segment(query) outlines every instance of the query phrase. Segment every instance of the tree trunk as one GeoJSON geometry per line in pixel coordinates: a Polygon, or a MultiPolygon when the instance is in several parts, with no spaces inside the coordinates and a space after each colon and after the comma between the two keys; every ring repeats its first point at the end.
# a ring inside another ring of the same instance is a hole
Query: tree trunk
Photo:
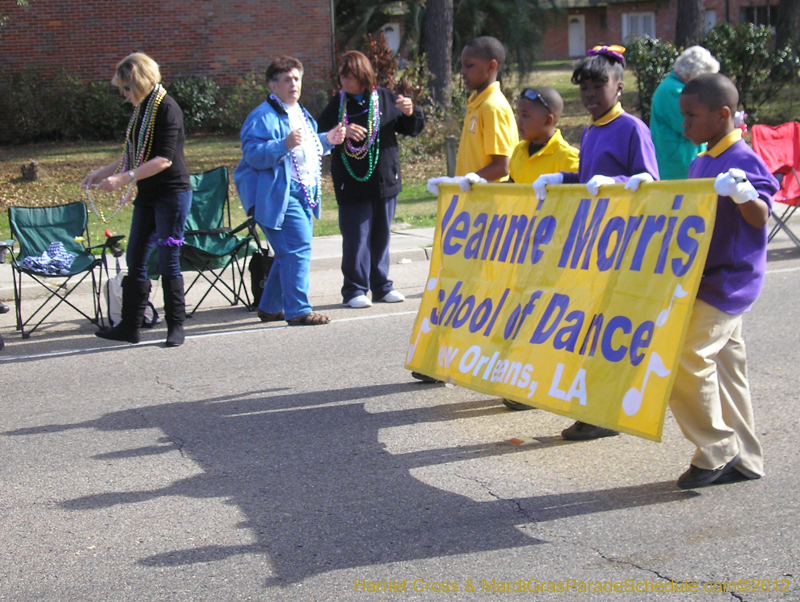
{"type": "Polygon", "coordinates": [[[798,26],[798,15],[800,15],[800,10],[798,0],[780,0],[778,6],[777,12],[776,35],[776,48],[781,49],[792,42],[796,41],[795,33],[798,26]]]}
{"type": "Polygon", "coordinates": [[[426,10],[424,20],[425,49],[429,68],[434,77],[431,86],[434,101],[441,106],[449,106],[451,97],[452,61],[453,27],[453,0],[427,0],[426,10]]]}
{"type": "Polygon", "coordinates": [[[704,35],[705,13],[705,7],[704,0],[677,0],[677,15],[676,24],[675,45],[679,48],[686,48],[700,42],[704,35]]]}

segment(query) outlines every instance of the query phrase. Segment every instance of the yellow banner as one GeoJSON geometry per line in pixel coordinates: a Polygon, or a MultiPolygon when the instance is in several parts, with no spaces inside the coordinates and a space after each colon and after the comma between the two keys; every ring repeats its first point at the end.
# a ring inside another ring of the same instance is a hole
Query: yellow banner
{"type": "Polygon", "coordinates": [[[660,442],[666,408],[689,318],[705,262],[716,213],[716,194],[711,180],[645,183],[636,194],[619,185],[603,186],[600,198],[589,199],[584,185],[550,186],[546,200],[539,204],[530,185],[500,184],[477,185],[467,194],[454,185],[440,185],[438,219],[429,276],[408,349],[406,368],[470,389],[524,403],[587,422],[660,442]]]}

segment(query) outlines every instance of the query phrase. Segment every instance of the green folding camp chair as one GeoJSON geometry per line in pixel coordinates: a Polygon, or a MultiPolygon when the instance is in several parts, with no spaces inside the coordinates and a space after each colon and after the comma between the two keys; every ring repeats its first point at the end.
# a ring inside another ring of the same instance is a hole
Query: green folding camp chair
{"type": "Polygon", "coordinates": [[[67,304],[98,327],[104,324],[100,302],[103,256],[106,245],[87,246],[90,239],[87,226],[88,218],[87,206],[83,201],[52,207],[9,207],[8,214],[12,237],[19,249],[17,256],[11,254],[14,285],[17,330],[21,331],[23,338],[27,339],[44,320],[62,303],[67,304]],[[70,265],[56,274],[45,273],[39,269],[22,266],[25,257],[41,257],[52,243],[61,242],[64,251],[75,256],[70,265]],[[27,276],[47,291],[45,300],[24,320],[22,309],[22,294],[23,276],[27,276]],[[93,309],[91,316],[71,302],[68,297],[81,283],[91,276],[93,309]],[[101,259],[96,258],[94,252],[101,252],[101,259]],[[31,328],[27,328],[33,321],[38,319],[31,328]]]}
{"type": "MultiPolygon", "coordinates": [[[[251,308],[251,300],[246,286],[244,273],[247,257],[258,248],[247,221],[235,228],[231,228],[228,168],[220,167],[203,173],[190,175],[193,193],[191,209],[185,224],[184,242],[180,252],[181,272],[196,272],[195,278],[185,288],[186,296],[197,285],[207,285],[205,292],[187,316],[192,317],[212,290],[217,290],[232,306],[242,301],[246,307],[251,308]],[[231,272],[231,282],[223,278],[229,267],[231,272]]],[[[148,278],[158,279],[157,252],[155,248],[148,260],[148,278]]]]}

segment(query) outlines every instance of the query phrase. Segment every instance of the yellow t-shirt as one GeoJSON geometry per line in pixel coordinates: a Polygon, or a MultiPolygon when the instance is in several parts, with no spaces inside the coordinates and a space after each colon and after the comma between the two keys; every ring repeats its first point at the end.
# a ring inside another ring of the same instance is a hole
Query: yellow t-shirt
{"type": "Polygon", "coordinates": [[[499,82],[494,82],[478,95],[474,93],[470,96],[461,136],[456,163],[456,175],[461,176],[477,171],[490,164],[492,155],[511,156],[514,148],[518,143],[518,131],[513,110],[501,90],[499,82]]]}
{"type": "Polygon", "coordinates": [[[570,172],[577,172],[579,165],[579,153],[578,149],[568,144],[563,138],[558,128],[545,146],[529,157],[529,141],[523,140],[515,147],[509,163],[510,178],[516,183],[525,183],[532,184],[540,175],[563,171],[570,172]]]}

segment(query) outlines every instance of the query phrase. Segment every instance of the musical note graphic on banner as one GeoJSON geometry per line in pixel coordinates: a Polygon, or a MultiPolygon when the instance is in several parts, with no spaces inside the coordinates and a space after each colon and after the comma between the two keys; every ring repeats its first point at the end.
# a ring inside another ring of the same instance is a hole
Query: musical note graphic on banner
{"type": "Polygon", "coordinates": [[[653,372],[660,377],[665,377],[670,374],[670,370],[665,367],[661,358],[657,353],[653,352],[649,360],[641,389],[633,388],[629,389],[625,394],[622,403],[622,408],[626,415],[633,416],[640,410],[642,403],[645,389],[651,372],[653,372]]]}
{"type": "Polygon", "coordinates": [[[678,284],[673,294],[667,309],[661,311],[657,317],[656,324],[657,326],[661,326],[667,321],[670,312],[672,308],[673,302],[675,298],[681,298],[687,296],[689,293],[682,288],[680,284],[678,284]]]}

